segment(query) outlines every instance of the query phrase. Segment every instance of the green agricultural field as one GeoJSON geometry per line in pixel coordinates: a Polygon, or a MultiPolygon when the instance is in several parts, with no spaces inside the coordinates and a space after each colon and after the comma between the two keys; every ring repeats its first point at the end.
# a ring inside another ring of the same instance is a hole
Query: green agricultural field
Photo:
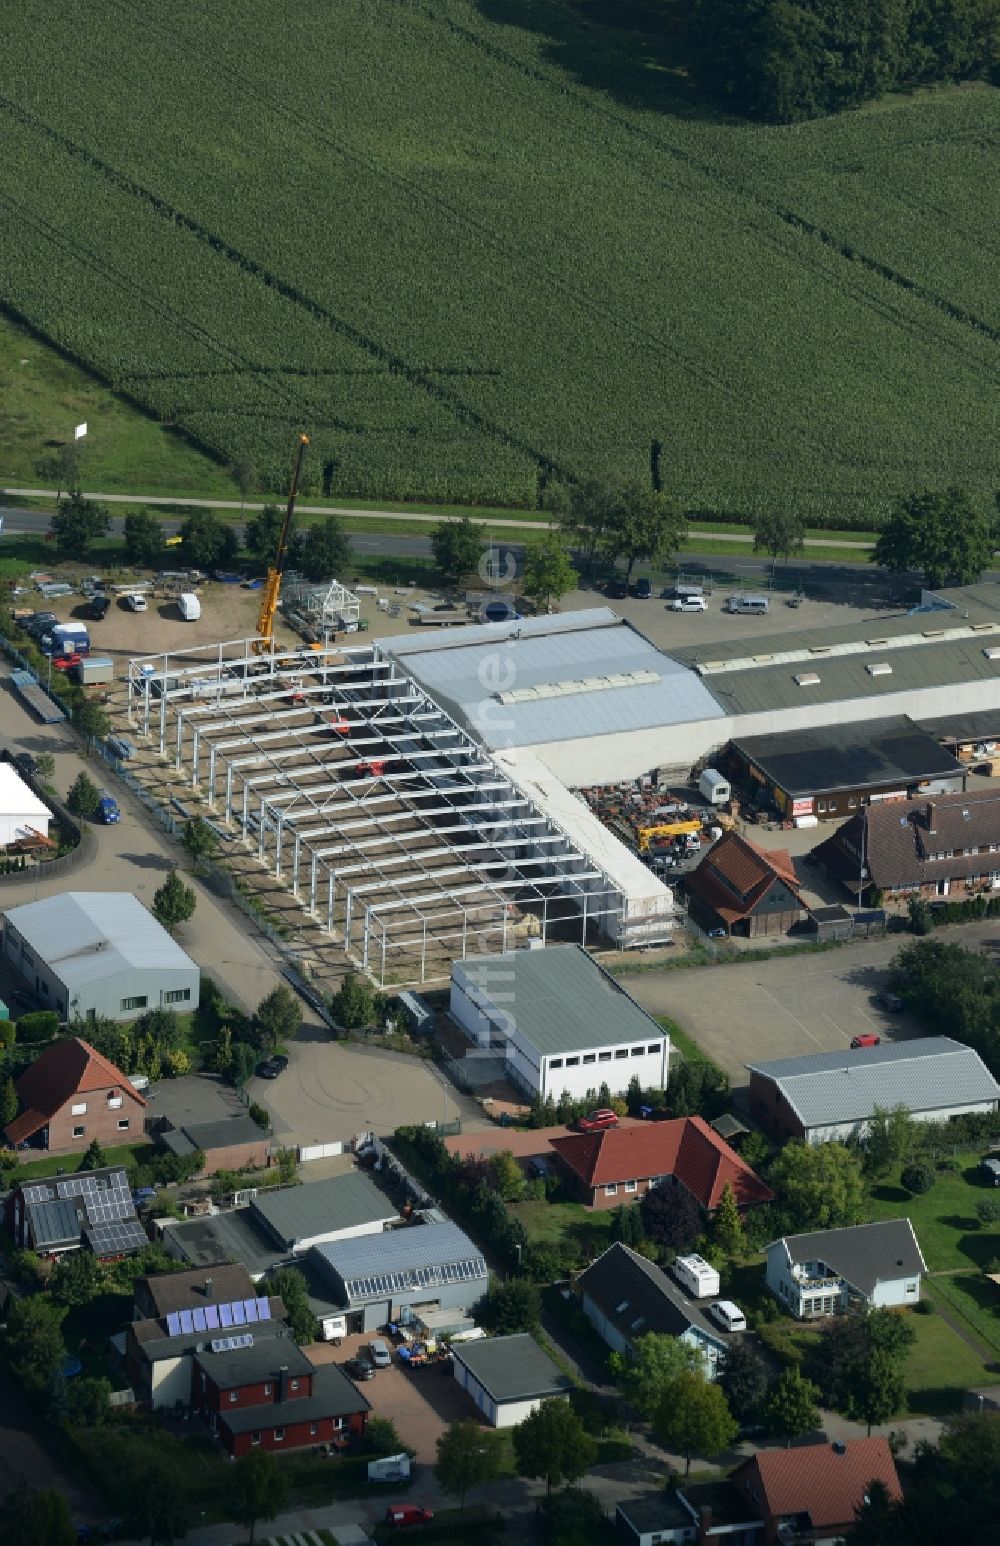
{"type": "Polygon", "coordinates": [[[837,119],[778,130],[725,121],[693,110],[660,47],[657,64],[634,31],[585,25],[593,10],[568,0],[337,0],[303,0],[292,15],[274,0],[25,0],[0,14],[2,157],[0,168],[0,301],[64,351],[223,463],[251,458],[266,490],[285,487],[295,431],[314,437],[305,492],[380,500],[534,505],[543,478],[609,467],[643,476],[658,440],[667,484],[689,507],[741,515],[780,503],[804,512],[812,525],[876,524],[895,493],[956,481],[989,499],[1000,481],[994,414],[1000,310],[995,274],[998,185],[991,158],[1000,122],[1000,93],[986,86],[893,99],[837,119]]]}

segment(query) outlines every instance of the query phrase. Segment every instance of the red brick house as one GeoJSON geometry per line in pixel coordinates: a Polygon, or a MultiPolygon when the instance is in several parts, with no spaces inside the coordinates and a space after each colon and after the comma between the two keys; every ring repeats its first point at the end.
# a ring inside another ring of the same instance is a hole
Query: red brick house
{"type": "Polygon", "coordinates": [[[261,1337],[248,1332],[218,1339],[211,1350],[195,1353],[192,1386],[192,1405],[202,1414],[229,1454],[237,1458],[255,1448],[282,1450],[328,1444],[340,1449],[364,1433],[370,1405],[339,1367],[331,1364],[315,1367],[289,1336],[261,1337]],[[242,1342],[250,1345],[222,1346],[242,1342]]]}
{"type": "Polygon", "coordinates": [[[849,820],[813,851],[813,858],[854,897],[879,892],[887,905],[905,906],[911,896],[963,898],[1000,889],[1000,794],[992,789],[973,789],[958,793],[939,794],[930,799],[902,801],[868,807],[849,820]]]}
{"type": "Polygon", "coordinates": [[[722,1138],[699,1116],[615,1128],[597,1133],[570,1135],[549,1140],[559,1170],[581,1203],[596,1208],[613,1207],[636,1200],[651,1187],[667,1181],[684,1186],[709,1215],[717,1208],[726,1181],[730,1183],[740,1208],[771,1201],[773,1193],[722,1138]]]}
{"type": "Polygon", "coordinates": [[[730,1473],[731,1484],[765,1521],[763,1540],[770,1544],[790,1536],[797,1541],[834,1541],[850,1533],[856,1508],[861,1505],[872,1481],[881,1482],[893,1503],[901,1499],[901,1489],[892,1455],[885,1437],[871,1437],[839,1443],[825,1443],[796,1448],[761,1450],[730,1473]]]}
{"type": "Polygon", "coordinates": [[[41,1053],[15,1084],[21,1111],[5,1129],[6,1142],[12,1148],[35,1147],[58,1153],[84,1152],[95,1139],[103,1145],[119,1145],[143,1137],[145,1101],[125,1075],[84,1040],[74,1037],[54,1043],[41,1053]]]}
{"type": "Polygon", "coordinates": [[[685,881],[695,915],[709,926],[722,926],[729,932],[751,937],[785,933],[805,916],[805,910],[791,856],[784,850],[762,850],[734,831],[724,833],[685,881]]]}

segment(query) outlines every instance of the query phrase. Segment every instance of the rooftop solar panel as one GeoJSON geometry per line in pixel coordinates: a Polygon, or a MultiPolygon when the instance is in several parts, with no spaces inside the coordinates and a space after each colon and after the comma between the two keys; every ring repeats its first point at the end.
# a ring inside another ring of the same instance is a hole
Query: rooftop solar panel
{"type": "Polygon", "coordinates": [[[246,1322],[249,1324],[258,1321],[257,1302],[256,1296],[243,1301],[246,1322]]]}
{"type": "Polygon", "coordinates": [[[168,1336],[176,1336],[181,1334],[180,1317],[178,1312],[169,1312],[166,1318],[168,1336]]]}
{"type": "Polygon", "coordinates": [[[224,1328],[231,1328],[233,1324],[232,1308],[230,1304],[226,1303],[219,1306],[220,1325],[224,1328]]]}
{"type": "Polygon", "coordinates": [[[219,1307],[213,1304],[207,1306],[205,1310],[207,1329],[218,1329],[220,1324],[219,1317],[219,1307]]]}
{"type": "Polygon", "coordinates": [[[258,1319],[263,1321],[271,1319],[271,1307],[268,1297],[261,1297],[258,1301],[258,1319]]]}
{"type": "Polygon", "coordinates": [[[233,1324],[238,1326],[246,1324],[246,1310],[243,1301],[234,1301],[231,1306],[231,1311],[233,1319],[233,1324]]]}
{"type": "Polygon", "coordinates": [[[182,1309],[180,1312],[181,1329],[185,1334],[194,1331],[193,1314],[190,1309],[182,1309]]]}
{"type": "Polygon", "coordinates": [[[195,1331],[205,1331],[207,1327],[206,1312],[204,1308],[200,1307],[195,1307],[192,1312],[193,1320],[193,1326],[195,1331]]]}

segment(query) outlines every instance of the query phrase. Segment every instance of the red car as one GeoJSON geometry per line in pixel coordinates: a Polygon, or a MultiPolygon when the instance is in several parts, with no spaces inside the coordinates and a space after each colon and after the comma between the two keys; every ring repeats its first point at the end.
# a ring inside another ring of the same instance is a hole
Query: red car
{"type": "Polygon", "coordinates": [[[616,1128],[619,1124],[619,1119],[615,1112],[608,1108],[601,1108],[579,1118],[576,1125],[581,1132],[593,1132],[616,1128]]]}
{"type": "Polygon", "coordinates": [[[79,652],[63,655],[53,657],[53,665],[57,670],[66,671],[80,664],[83,657],[79,652]]]}
{"type": "Polygon", "coordinates": [[[434,1519],[433,1512],[421,1506],[409,1504],[389,1505],[386,1512],[386,1523],[396,1527],[429,1523],[434,1519]]]}
{"type": "Polygon", "coordinates": [[[851,1046],[852,1049],[873,1047],[880,1045],[881,1038],[875,1033],[868,1032],[859,1034],[852,1039],[851,1046]]]}

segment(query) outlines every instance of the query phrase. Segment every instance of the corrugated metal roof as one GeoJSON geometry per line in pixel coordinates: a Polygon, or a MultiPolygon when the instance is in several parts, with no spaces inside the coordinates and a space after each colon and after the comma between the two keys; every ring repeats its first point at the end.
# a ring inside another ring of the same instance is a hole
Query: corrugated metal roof
{"type": "MultiPolygon", "coordinates": [[[[480,1251],[456,1224],[449,1221],[441,1224],[424,1224],[390,1230],[380,1234],[335,1241],[315,1246],[310,1254],[316,1259],[331,1266],[343,1280],[348,1281],[358,1277],[385,1274],[411,1269],[430,1268],[449,1263],[483,1258],[480,1251]]],[[[483,1276],[487,1268],[483,1260],[483,1276]]]]}
{"type": "Polygon", "coordinates": [[[251,1203],[252,1213],[288,1248],[292,1248],[298,1241],[397,1217],[397,1210],[367,1176],[355,1173],[261,1194],[251,1203]]]}
{"type": "MultiPolygon", "coordinates": [[[[538,950],[517,950],[504,955],[472,956],[453,965],[453,977],[460,985],[466,980],[489,998],[543,1056],[593,1048],[663,1041],[666,1032],[579,945],[557,945],[538,950]]],[[[595,1065],[595,1087],[601,1082],[599,1065],[595,1065]]]]}
{"type": "Polygon", "coordinates": [[[29,946],[54,971],[70,990],[126,970],[197,971],[197,966],[133,894],[120,892],[68,892],[6,910],[5,916],[29,946]]]}
{"type": "Polygon", "coordinates": [[[723,711],[708,687],[687,666],[660,651],[634,628],[601,609],[549,619],[527,620],[504,629],[488,627],[463,632],[460,639],[444,641],[445,647],[397,650],[403,667],[459,722],[491,748],[525,746],[722,717],[723,711]],[[574,691],[567,696],[513,703],[499,703],[497,693],[639,671],[655,674],[656,681],[609,691],[574,691]]]}
{"type": "Polygon", "coordinates": [[[573,1389],[573,1380],[566,1376],[528,1333],[486,1339],[464,1344],[453,1344],[453,1357],[464,1366],[496,1403],[525,1400],[562,1394],[573,1389]]]}
{"type": "Polygon", "coordinates": [[[487,643],[494,643],[515,631],[523,638],[577,631],[581,628],[620,627],[622,619],[610,608],[603,606],[543,616],[514,619],[499,624],[477,624],[435,631],[416,628],[409,634],[397,635],[375,641],[383,651],[399,656],[445,651],[487,643]]]}
{"type": "Polygon", "coordinates": [[[902,1104],[914,1113],[1000,1100],[1000,1086],[973,1050],[945,1037],[929,1037],[916,1040],[746,1065],[749,1070],[775,1082],[806,1128],[866,1119],[876,1106],[889,1109],[902,1104]]]}

